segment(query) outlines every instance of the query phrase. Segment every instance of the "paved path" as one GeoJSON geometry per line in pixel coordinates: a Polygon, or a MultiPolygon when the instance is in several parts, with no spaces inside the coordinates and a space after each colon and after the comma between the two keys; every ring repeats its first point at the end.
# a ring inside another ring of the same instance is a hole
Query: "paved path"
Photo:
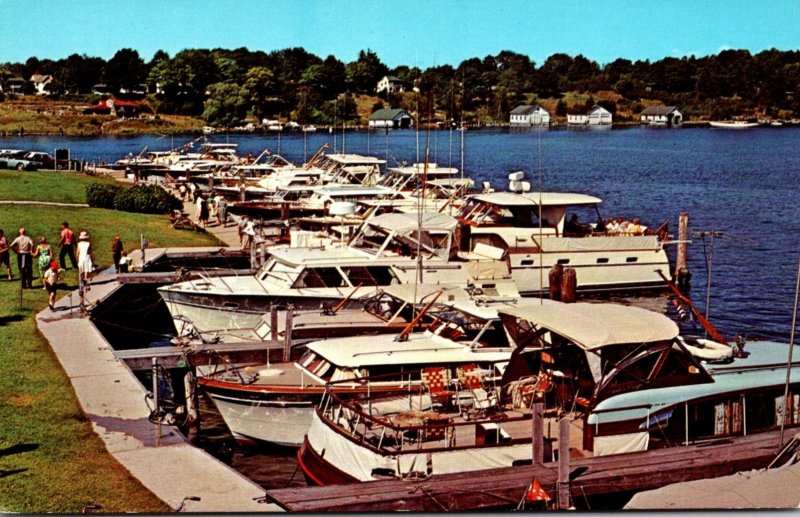
{"type": "MultiPolygon", "coordinates": [[[[48,341],[70,380],[83,410],[98,436],[103,440],[109,453],[135,476],[148,489],[172,508],[179,507],[184,498],[190,496],[200,497],[200,501],[186,501],[184,511],[213,513],[230,512],[242,513],[249,512],[282,511],[276,505],[258,503],[254,499],[265,495],[262,488],[204,451],[189,444],[185,437],[170,427],[163,426],[159,437],[157,426],[148,421],[150,410],[145,401],[146,390],[123,362],[117,361],[110,346],[88,318],[81,315],[79,296],[75,290],[58,300],[55,311],[46,309],[36,315],[37,325],[48,341]]],[[[95,277],[86,298],[86,303],[95,303],[117,288],[114,270],[105,270],[95,277]]],[[[238,246],[236,225],[224,227],[212,226],[207,230],[224,242],[232,242],[238,246]]],[[[146,250],[149,257],[158,256],[162,250],[146,250]]]]}

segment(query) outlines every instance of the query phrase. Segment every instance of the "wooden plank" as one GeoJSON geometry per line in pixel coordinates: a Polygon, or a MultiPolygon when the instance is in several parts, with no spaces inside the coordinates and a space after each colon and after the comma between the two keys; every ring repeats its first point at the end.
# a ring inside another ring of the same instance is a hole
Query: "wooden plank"
{"type": "MultiPolygon", "coordinates": [[[[557,482],[556,464],[552,462],[539,466],[506,467],[481,471],[436,476],[417,482],[393,480],[369,482],[367,490],[363,484],[292,488],[267,491],[268,496],[278,504],[289,511],[315,512],[324,511],[382,511],[397,510],[424,511],[498,509],[516,505],[534,475],[545,490],[555,497],[557,482]]],[[[585,498],[618,493],[647,490],[678,482],[723,476],[741,471],[765,467],[776,454],[779,431],[744,437],[736,437],[713,444],[670,448],[631,454],[571,459],[572,473],[583,467],[586,471],[573,481],[570,490],[573,501],[583,502],[585,498]]]]}

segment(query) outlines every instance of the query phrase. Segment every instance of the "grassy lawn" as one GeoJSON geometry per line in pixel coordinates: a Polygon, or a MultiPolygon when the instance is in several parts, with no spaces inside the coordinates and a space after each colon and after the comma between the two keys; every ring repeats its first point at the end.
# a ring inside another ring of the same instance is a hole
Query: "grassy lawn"
{"type": "MultiPolygon", "coordinates": [[[[143,512],[164,512],[170,509],[147,490],[106,452],[104,445],[82,413],[70,383],[47,342],[37,330],[33,315],[47,306],[46,294],[42,289],[20,290],[14,253],[11,254],[14,281],[0,280],[0,440],[0,511],[31,513],[79,513],[86,504],[100,505],[102,513],[143,512]]],[[[0,205],[0,226],[13,238],[20,226],[25,226],[34,239],[43,234],[53,244],[57,241],[61,221],[67,220],[76,231],[87,229],[95,249],[95,260],[100,269],[111,265],[111,241],[114,235],[120,235],[128,251],[137,247],[140,233],[148,238],[151,247],[174,246],[215,245],[219,242],[208,234],[170,229],[165,216],[155,216],[86,208],[67,208],[31,205],[0,205]]],[[[86,202],[81,192],[88,182],[107,181],[74,174],[0,172],[0,199],[38,199],[52,201],[86,202]],[[20,175],[24,181],[24,188],[10,188],[19,185],[20,175]]],[[[77,285],[76,271],[65,272],[65,283],[72,287],[77,285]]],[[[40,286],[39,280],[34,280],[34,287],[40,286]]],[[[0,278],[6,277],[3,268],[0,278]]]]}

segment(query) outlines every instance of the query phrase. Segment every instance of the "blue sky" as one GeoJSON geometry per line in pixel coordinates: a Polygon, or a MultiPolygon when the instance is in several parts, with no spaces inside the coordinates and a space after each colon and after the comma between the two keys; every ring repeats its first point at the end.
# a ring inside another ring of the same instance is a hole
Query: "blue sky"
{"type": "Polygon", "coordinates": [[[134,48],[147,62],[159,48],[173,55],[184,48],[244,48],[268,51],[299,46],[323,58],[331,54],[344,62],[356,60],[359,50],[370,48],[390,67],[405,64],[422,68],[445,64],[457,65],[466,58],[492,56],[505,49],[528,55],[539,65],[552,53],[582,54],[604,65],[618,57],[657,60],[667,56],[710,55],[727,48],[746,49],[754,53],[765,49],[800,50],[800,0],[739,1],[735,0],[558,1],[530,0],[293,0],[0,0],[0,62],[23,62],[29,57],[58,59],[77,53],[109,59],[121,48],[134,48]]]}

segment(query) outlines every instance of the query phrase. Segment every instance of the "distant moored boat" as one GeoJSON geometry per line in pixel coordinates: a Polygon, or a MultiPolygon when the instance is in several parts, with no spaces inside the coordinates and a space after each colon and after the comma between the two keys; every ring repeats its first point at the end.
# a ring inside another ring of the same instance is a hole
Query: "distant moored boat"
{"type": "Polygon", "coordinates": [[[759,126],[757,122],[737,121],[710,121],[709,123],[711,127],[719,128],[732,129],[745,129],[759,126]]]}

